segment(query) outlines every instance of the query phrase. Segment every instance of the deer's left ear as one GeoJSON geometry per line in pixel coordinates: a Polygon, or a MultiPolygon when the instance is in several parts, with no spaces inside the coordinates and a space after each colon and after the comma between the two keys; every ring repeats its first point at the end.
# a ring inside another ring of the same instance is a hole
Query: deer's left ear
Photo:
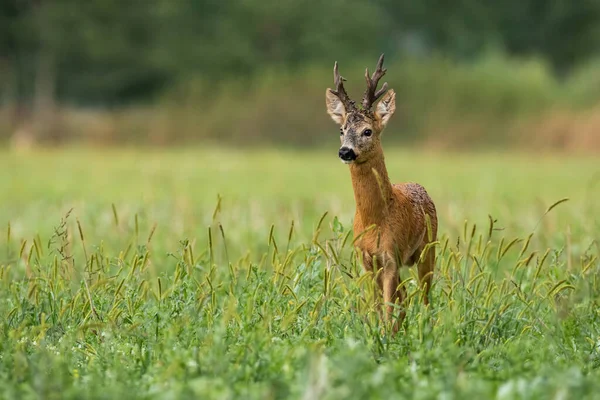
{"type": "Polygon", "coordinates": [[[396,108],[395,103],[395,93],[393,89],[389,89],[386,93],[376,106],[376,110],[375,115],[380,122],[383,128],[385,126],[391,117],[394,113],[396,108]]]}

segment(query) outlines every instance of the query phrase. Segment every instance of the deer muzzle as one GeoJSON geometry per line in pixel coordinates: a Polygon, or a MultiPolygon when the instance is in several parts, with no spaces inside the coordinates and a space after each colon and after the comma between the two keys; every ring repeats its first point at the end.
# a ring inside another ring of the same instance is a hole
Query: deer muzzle
{"type": "Polygon", "coordinates": [[[344,147],[341,147],[338,154],[340,159],[345,162],[350,162],[356,160],[357,156],[353,149],[346,146],[342,146],[344,147]]]}

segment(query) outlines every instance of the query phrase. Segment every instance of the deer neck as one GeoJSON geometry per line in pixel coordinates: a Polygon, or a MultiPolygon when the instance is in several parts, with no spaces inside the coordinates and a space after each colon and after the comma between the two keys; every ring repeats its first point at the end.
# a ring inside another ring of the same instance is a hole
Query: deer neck
{"type": "Polygon", "coordinates": [[[387,216],[389,203],[392,199],[392,187],[385,164],[382,148],[378,144],[375,155],[365,162],[358,164],[351,164],[350,169],[357,212],[365,228],[373,224],[380,226],[387,216]]]}

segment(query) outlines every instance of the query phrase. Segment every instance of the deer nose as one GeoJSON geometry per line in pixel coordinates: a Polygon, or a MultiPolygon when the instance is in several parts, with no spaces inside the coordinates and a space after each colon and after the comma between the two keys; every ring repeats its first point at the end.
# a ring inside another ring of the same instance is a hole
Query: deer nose
{"type": "Polygon", "coordinates": [[[340,148],[339,153],[339,158],[345,161],[352,161],[356,159],[356,155],[353,149],[344,146],[340,148]]]}

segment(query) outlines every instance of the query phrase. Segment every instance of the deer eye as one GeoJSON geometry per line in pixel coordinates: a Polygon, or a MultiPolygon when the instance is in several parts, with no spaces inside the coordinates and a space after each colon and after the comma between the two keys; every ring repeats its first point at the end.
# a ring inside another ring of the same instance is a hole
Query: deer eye
{"type": "Polygon", "coordinates": [[[367,137],[370,137],[372,135],[372,131],[369,129],[367,129],[363,131],[363,135],[367,137]]]}

